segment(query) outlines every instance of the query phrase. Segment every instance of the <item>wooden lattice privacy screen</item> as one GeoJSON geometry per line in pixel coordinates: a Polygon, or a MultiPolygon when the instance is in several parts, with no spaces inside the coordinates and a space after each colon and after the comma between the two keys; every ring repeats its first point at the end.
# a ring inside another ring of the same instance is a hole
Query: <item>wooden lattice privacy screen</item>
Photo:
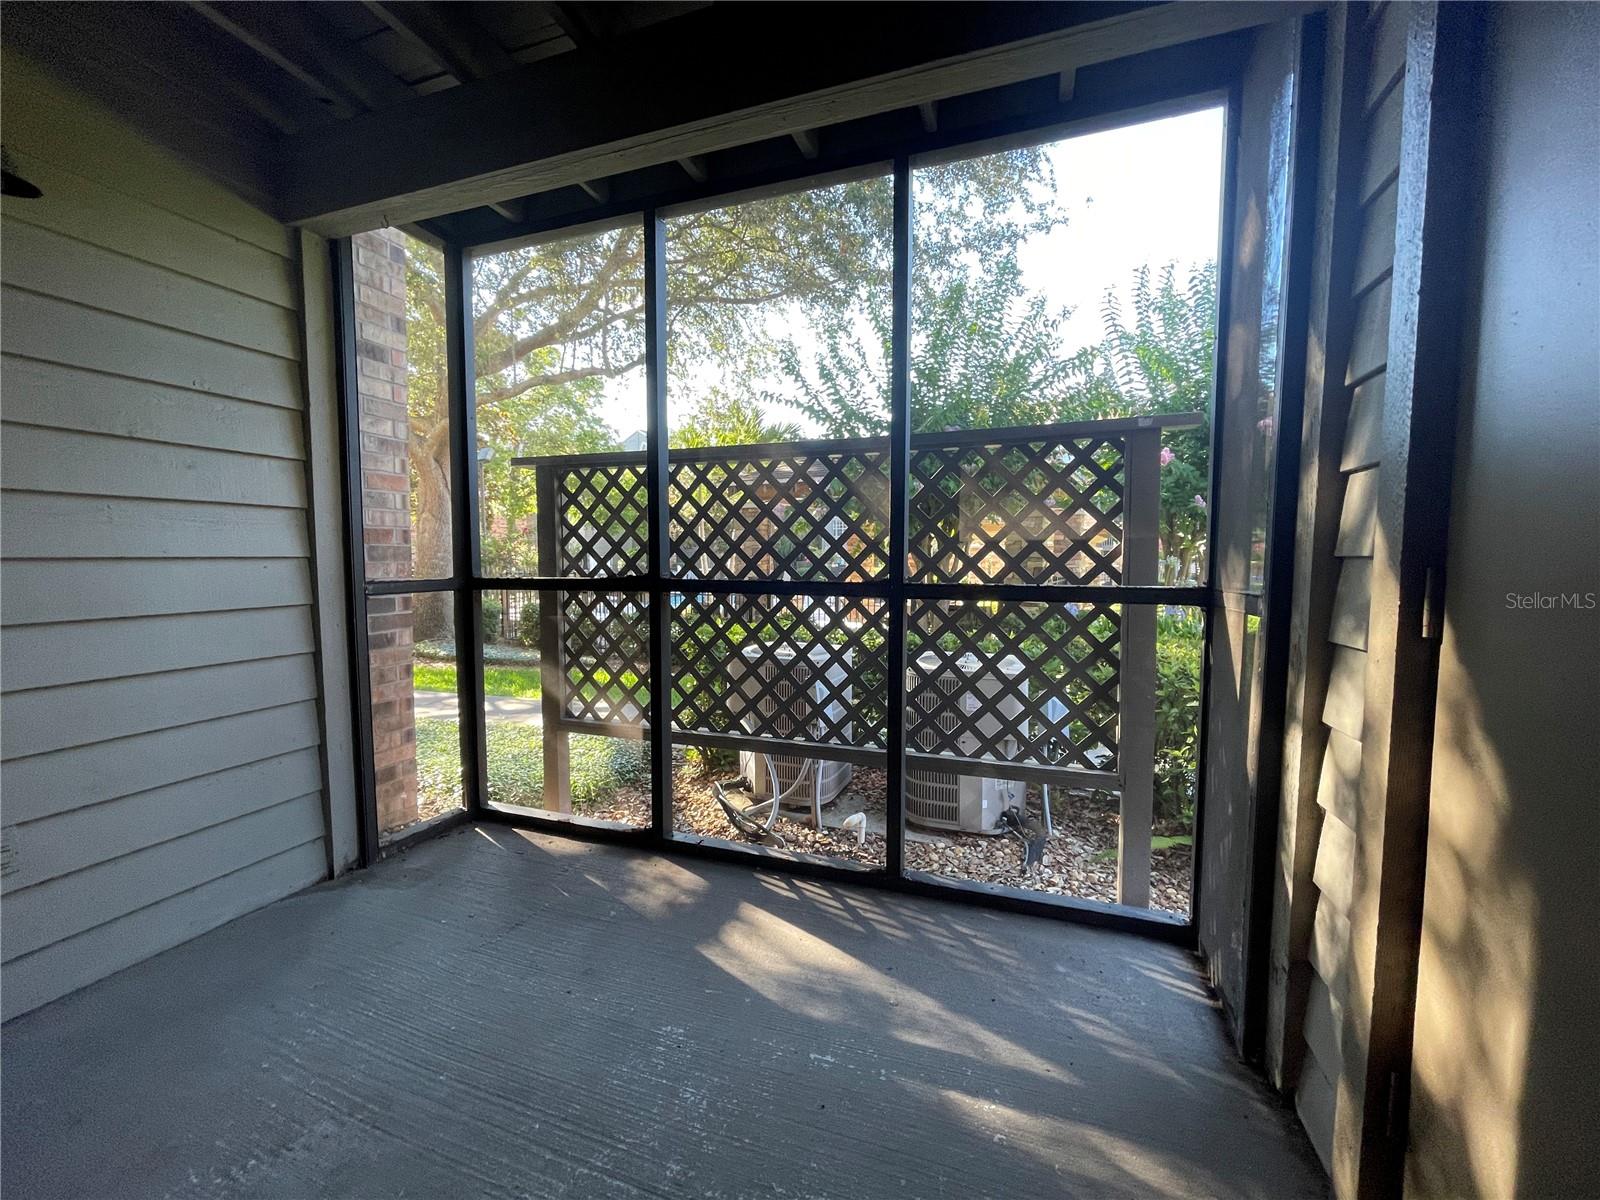
{"type": "MultiPolygon", "coordinates": [[[[670,451],[668,574],[685,585],[670,598],[673,740],[736,749],[783,749],[829,760],[881,765],[886,747],[887,608],[882,600],[824,594],[767,595],[694,589],[694,580],[869,584],[886,579],[890,489],[887,438],[796,442],[670,451]]],[[[1136,697],[1145,730],[1154,722],[1154,613],[1111,603],[978,598],[909,600],[906,627],[906,747],[908,763],[957,774],[1006,775],[1119,786],[1127,705],[1136,697]]],[[[911,443],[907,584],[1112,585],[1157,582],[1156,491],[1130,504],[1130,463],[1148,480],[1157,479],[1161,429],[1120,421],[914,436],[911,443]]],[[[648,601],[646,595],[605,590],[604,577],[647,574],[647,493],[644,454],[618,453],[515,459],[537,470],[539,573],[584,581],[583,588],[547,595],[542,612],[543,702],[547,742],[577,731],[640,738],[647,729],[648,601]]],[[[565,756],[547,745],[547,784],[565,756]]],[[[1139,757],[1153,759],[1153,741],[1143,737],[1139,757]]]]}

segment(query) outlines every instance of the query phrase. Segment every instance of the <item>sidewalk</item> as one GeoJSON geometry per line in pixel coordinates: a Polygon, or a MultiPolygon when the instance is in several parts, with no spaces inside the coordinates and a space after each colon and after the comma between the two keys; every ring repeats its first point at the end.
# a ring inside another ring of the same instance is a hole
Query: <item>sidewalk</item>
{"type": "MultiPolygon", "coordinates": [[[[540,701],[515,697],[490,695],[486,697],[485,707],[487,720],[535,724],[540,723],[540,701]]],[[[415,714],[417,718],[440,718],[454,720],[458,717],[457,697],[454,692],[416,691],[415,696],[415,714]]]]}

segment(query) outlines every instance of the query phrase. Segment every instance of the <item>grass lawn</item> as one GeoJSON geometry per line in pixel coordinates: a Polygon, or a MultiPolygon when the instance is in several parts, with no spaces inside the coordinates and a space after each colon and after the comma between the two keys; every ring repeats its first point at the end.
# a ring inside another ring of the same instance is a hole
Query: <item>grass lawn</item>
{"type": "MultiPolygon", "coordinates": [[[[490,695],[537,699],[540,695],[540,676],[538,667],[486,666],[484,674],[485,695],[490,695]]],[[[454,692],[457,686],[457,668],[452,664],[417,663],[414,668],[414,686],[417,690],[454,692]]]]}
{"type": "MultiPolygon", "coordinates": [[[[537,808],[543,805],[542,783],[543,755],[540,725],[491,720],[486,726],[490,799],[498,802],[537,808]]],[[[640,741],[576,734],[570,740],[571,793],[575,805],[606,799],[617,787],[642,784],[649,777],[648,746],[640,741]]],[[[459,738],[455,721],[440,718],[421,718],[416,721],[416,746],[419,793],[448,789],[459,797],[459,738]]]]}

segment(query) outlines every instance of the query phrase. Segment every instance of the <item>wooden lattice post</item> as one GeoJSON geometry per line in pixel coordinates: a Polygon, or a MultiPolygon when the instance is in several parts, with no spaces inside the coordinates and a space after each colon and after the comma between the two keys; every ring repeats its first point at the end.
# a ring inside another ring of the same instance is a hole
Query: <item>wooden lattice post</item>
{"type": "MultiPolygon", "coordinates": [[[[1149,907],[1154,790],[1157,654],[1157,612],[1153,605],[1122,605],[1118,757],[1121,776],[1120,823],[1118,854],[1118,902],[1134,907],[1149,907]]],[[[1159,572],[1160,427],[1127,432],[1124,443],[1123,581],[1126,586],[1157,585],[1159,572]]]]}
{"type": "MultiPolygon", "coordinates": [[[[569,813],[571,809],[569,733],[561,726],[561,716],[566,710],[566,678],[562,663],[561,611],[563,594],[553,591],[539,593],[540,629],[541,724],[543,763],[543,807],[551,812],[569,813]]],[[[552,464],[540,464],[536,472],[536,529],[538,572],[544,576],[560,575],[556,475],[558,468],[552,464]]]]}

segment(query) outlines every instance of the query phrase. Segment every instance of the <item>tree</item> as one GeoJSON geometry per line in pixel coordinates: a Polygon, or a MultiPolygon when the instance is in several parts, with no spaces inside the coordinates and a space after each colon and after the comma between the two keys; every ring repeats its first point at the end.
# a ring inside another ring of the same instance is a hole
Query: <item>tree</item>
{"type": "MultiPolygon", "coordinates": [[[[1180,284],[1176,264],[1166,264],[1154,278],[1148,265],[1137,270],[1131,291],[1131,313],[1125,314],[1114,293],[1108,293],[1102,311],[1105,336],[1099,344],[1081,353],[1075,362],[1086,407],[1104,411],[1106,415],[1127,416],[1210,411],[1215,353],[1217,267],[1213,261],[1194,271],[1180,284]]],[[[1193,582],[1200,566],[1208,527],[1210,428],[1208,419],[1195,428],[1167,431],[1161,476],[1161,538],[1169,582],[1193,582]]]]}
{"type": "MultiPolygon", "coordinates": [[[[1102,314],[1104,335],[1098,343],[1068,356],[1061,345],[1060,328],[1069,312],[1051,309],[1045,297],[1025,290],[1014,242],[977,267],[968,259],[916,276],[910,386],[913,429],[922,432],[1209,411],[1214,358],[1216,267],[1209,262],[1180,283],[1176,263],[1153,275],[1148,265],[1135,272],[1128,314],[1113,291],[1106,294],[1102,314]]],[[[887,431],[886,379],[878,362],[887,358],[891,335],[886,317],[868,314],[874,345],[846,320],[829,324],[816,346],[790,338],[778,353],[794,397],[787,402],[834,437],[879,436],[887,431]]],[[[1209,483],[1209,430],[1202,426],[1168,433],[1163,452],[1161,538],[1169,582],[1191,581],[1198,568],[1207,528],[1205,499],[1209,483]]],[[[781,394],[767,390],[767,402],[782,402],[781,394]]]]}
{"type": "MultiPolygon", "coordinates": [[[[513,455],[604,448],[611,435],[595,409],[598,385],[639,369],[644,359],[642,230],[632,225],[608,233],[565,239],[476,257],[472,272],[477,425],[493,455],[484,469],[485,506],[514,530],[531,515],[531,483],[503,465],[513,455]]],[[[765,318],[780,307],[820,326],[866,308],[886,309],[893,199],[889,179],[876,177],[728,206],[670,219],[667,245],[669,372],[680,395],[698,363],[753,362],[772,351],[765,338],[765,318]]],[[[450,574],[450,487],[442,255],[411,241],[407,277],[411,449],[416,536],[414,551],[419,576],[450,574]]],[[[1049,162],[1038,149],[1025,149],[923,172],[918,199],[935,233],[918,250],[927,269],[948,269],[962,254],[985,253],[1051,224],[1049,162]],[[976,248],[956,217],[986,213],[976,248]]],[[[751,429],[750,395],[687,396],[692,419],[682,437],[745,437],[751,429]]]]}
{"type": "Polygon", "coordinates": [[[671,431],[670,446],[678,448],[688,448],[795,441],[803,435],[795,423],[769,422],[760,404],[748,396],[730,394],[719,387],[708,389],[671,431]]]}
{"type": "Polygon", "coordinates": [[[513,455],[598,452],[614,447],[615,435],[596,410],[598,381],[590,379],[550,386],[479,410],[479,438],[488,454],[480,459],[481,554],[485,572],[498,575],[532,575],[538,573],[535,551],[536,480],[533,471],[512,466],[513,455]]]}

